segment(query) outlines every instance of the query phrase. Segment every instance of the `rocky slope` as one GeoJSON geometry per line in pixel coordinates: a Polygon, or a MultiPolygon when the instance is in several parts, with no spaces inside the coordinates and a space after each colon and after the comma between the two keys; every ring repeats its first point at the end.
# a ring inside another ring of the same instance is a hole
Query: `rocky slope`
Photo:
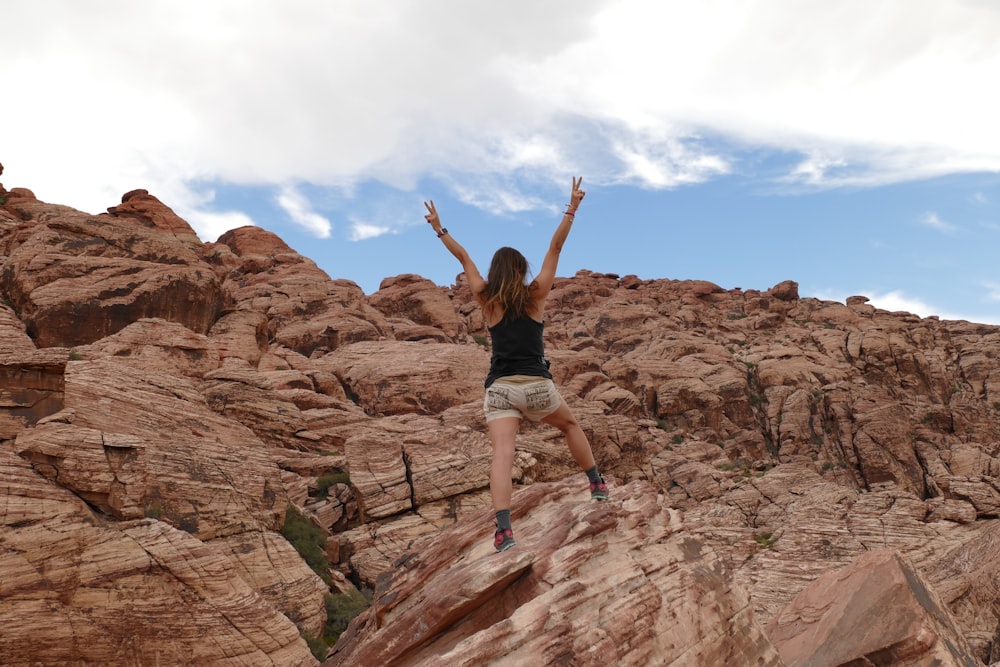
{"type": "Polygon", "coordinates": [[[583,272],[557,281],[548,309],[547,344],[557,381],[588,434],[612,488],[612,501],[594,505],[557,432],[541,425],[523,428],[515,469],[518,548],[493,556],[488,492],[489,445],[479,407],[487,361],[484,324],[463,280],[446,289],[412,274],[386,279],[374,295],[328,275],[266,230],[242,227],[206,244],[164,204],[139,189],[99,216],[39,201],[26,189],[0,189],[0,651],[4,664],[316,664],[331,621],[354,614],[339,606],[363,590],[371,601],[327,658],[329,664],[447,664],[907,665],[1000,663],[997,543],[1000,538],[1000,328],[876,310],[859,295],[845,304],[800,298],[791,280],[764,290],[725,290],[709,282],[641,279],[583,272]],[[301,515],[316,530],[312,551],[291,528],[301,515]]]}

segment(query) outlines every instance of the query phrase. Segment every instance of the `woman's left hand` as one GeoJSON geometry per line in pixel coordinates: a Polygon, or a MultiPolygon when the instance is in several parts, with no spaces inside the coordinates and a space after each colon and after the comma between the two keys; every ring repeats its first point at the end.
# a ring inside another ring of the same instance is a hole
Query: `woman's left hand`
{"type": "Polygon", "coordinates": [[[582,184],[582,176],[578,179],[574,176],[573,181],[571,195],[569,205],[569,209],[576,209],[586,194],[580,187],[582,184]]]}

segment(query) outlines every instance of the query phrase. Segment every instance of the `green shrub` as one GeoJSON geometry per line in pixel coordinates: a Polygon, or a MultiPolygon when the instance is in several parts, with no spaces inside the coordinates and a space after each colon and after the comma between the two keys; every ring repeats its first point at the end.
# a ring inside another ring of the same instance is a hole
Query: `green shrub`
{"type": "Polygon", "coordinates": [[[754,535],[755,542],[761,547],[767,549],[771,549],[778,539],[778,537],[769,532],[762,532],[754,535]]]}
{"type": "Polygon", "coordinates": [[[369,602],[359,591],[353,590],[343,594],[329,594],[325,596],[325,604],[327,615],[327,621],[321,637],[315,637],[308,635],[303,635],[312,653],[317,660],[323,661],[329,652],[330,647],[334,646],[341,635],[347,628],[351,620],[367,609],[369,602]]]}
{"type": "Polygon", "coordinates": [[[323,475],[317,479],[317,497],[322,498],[326,498],[331,487],[339,483],[349,484],[350,477],[348,472],[337,471],[328,473],[323,475]]]}
{"type": "Polygon", "coordinates": [[[343,594],[328,594],[325,599],[327,614],[327,623],[324,631],[326,642],[332,646],[346,629],[351,620],[367,609],[369,603],[359,591],[353,591],[343,594]]]}
{"type": "Polygon", "coordinates": [[[303,635],[304,638],[311,652],[316,659],[323,662],[329,652],[330,643],[329,645],[324,637],[314,637],[310,635],[303,635]]]}
{"type": "Polygon", "coordinates": [[[302,515],[293,505],[289,505],[286,512],[284,525],[281,532],[287,541],[292,545],[305,561],[323,580],[328,585],[332,582],[329,574],[330,564],[325,551],[327,536],[325,532],[302,515]]]}

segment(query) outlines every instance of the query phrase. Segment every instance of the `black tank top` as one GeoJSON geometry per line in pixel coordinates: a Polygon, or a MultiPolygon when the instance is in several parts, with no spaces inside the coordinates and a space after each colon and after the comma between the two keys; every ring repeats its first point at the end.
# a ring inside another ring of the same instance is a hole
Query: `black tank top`
{"type": "Polygon", "coordinates": [[[488,388],[497,378],[514,375],[522,375],[537,376],[552,379],[552,374],[548,371],[549,363],[544,357],[543,334],[544,325],[528,316],[515,319],[505,318],[489,329],[492,342],[492,352],[490,369],[484,385],[488,388]]]}

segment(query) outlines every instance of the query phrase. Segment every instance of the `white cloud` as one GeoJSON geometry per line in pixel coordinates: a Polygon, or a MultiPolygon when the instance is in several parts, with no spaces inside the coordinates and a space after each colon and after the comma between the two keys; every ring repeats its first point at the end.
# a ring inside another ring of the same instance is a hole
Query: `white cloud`
{"type": "Polygon", "coordinates": [[[1000,283],[992,282],[985,282],[983,285],[987,291],[985,298],[987,301],[994,302],[1000,302],[1000,283]]]}
{"type": "Polygon", "coordinates": [[[254,221],[244,213],[236,211],[231,211],[220,213],[215,213],[197,209],[186,213],[178,211],[179,215],[189,222],[200,238],[205,241],[214,241],[227,231],[245,226],[255,226],[254,221]]]}
{"type": "Polygon", "coordinates": [[[377,225],[361,222],[354,222],[351,228],[350,241],[360,241],[378,237],[390,232],[392,228],[385,226],[377,225]]]}
{"type": "MultiPolygon", "coordinates": [[[[523,176],[560,185],[572,173],[586,173],[592,183],[624,183],[656,188],[699,182],[732,172],[736,161],[703,138],[720,137],[742,149],[760,147],[806,156],[789,176],[794,181],[816,186],[881,183],[958,172],[1000,169],[994,82],[1000,74],[1000,6],[991,3],[927,0],[846,0],[828,3],[795,0],[615,1],[468,3],[427,0],[310,2],[306,0],[182,3],[165,0],[105,0],[96,6],[74,0],[11,0],[4,5],[4,24],[19,27],[4,34],[4,86],[19,102],[4,106],[4,155],[8,185],[33,187],[38,197],[92,211],[102,210],[131,188],[144,187],[171,205],[184,200],[192,217],[224,219],[198,191],[198,183],[343,185],[372,179],[407,190],[429,176],[460,185],[523,176]]],[[[329,222],[292,202],[289,215],[318,235],[328,234],[329,222]]],[[[486,199],[484,206],[543,206],[509,186],[508,202],[486,199]]]]}
{"type": "Polygon", "coordinates": [[[870,303],[875,307],[890,311],[900,311],[912,313],[923,317],[936,316],[943,320],[962,320],[980,323],[1000,325],[1000,315],[979,315],[953,312],[949,309],[938,308],[918,298],[909,296],[900,290],[894,290],[883,294],[875,294],[870,297],[870,303]]]}
{"type": "Polygon", "coordinates": [[[669,188],[684,184],[698,183],[729,172],[730,166],[725,158],[700,149],[694,143],[672,138],[658,138],[640,135],[627,142],[621,141],[613,145],[613,154],[618,157],[624,168],[619,179],[622,182],[631,182],[654,188],[669,188]]]}
{"type": "Polygon", "coordinates": [[[843,159],[821,154],[814,153],[794,167],[790,173],[787,180],[794,182],[804,182],[810,185],[818,185],[830,180],[829,171],[847,166],[847,162],[843,159]]]}
{"type": "Polygon", "coordinates": [[[286,212],[293,222],[318,238],[329,238],[333,224],[324,217],[314,212],[308,200],[294,186],[283,186],[276,197],[277,204],[286,212]]]}
{"type": "MultiPolygon", "coordinates": [[[[869,299],[868,304],[876,308],[892,312],[906,312],[922,317],[935,316],[943,320],[962,320],[979,323],[1000,325],[1000,315],[993,314],[981,315],[957,313],[948,309],[939,308],[918,297],[914,297],[907,294],[902,290],[894,290],[883,292],[862,290],[860,294],[865,295],[869,299]]],[[[845,303],[848,294],[831,290],[822,290],[813,294],[815,298],[845,303]]],[[[1000,301],[1000,284],[985,284],[991,291],[986,298],[992,300],[1000,301]]]]}
{"type": "Polygon", "coordinates": [[[945,221],[935,212],[927,212],[921,217],[920,222],[924,225],[940,232],[950,234],[957,232],[959,227],[945,221]]]}
{"type": "MultiPolygon", "coordinates": [[[[991,46],[1000,35],[1000,8],[991,5],[925,0],[879,3],[877,10],[863,0],[823,3],[771,0],[736,2],[667,3],[627,0],[617,3],[595,18],[595,34],[542,66],[545,82],[535,85],[569,108],[590,110],[589,115],[617,119],[634,128],[661,125],[707,129],[745,142],[796,151],[835,150],[853,166],[855,181],[877,182],[968,170],[995,169],[1000,165],[1000,134],[994,129],[995,103],[993,90],[982,82],[995,79],[1000,71],[1000,54],[991,46]]],[[[518,75],[532,76],[540,66],[527,62],[518,75]]]]}
{"type": "Polygon", "coordinates": [[[932,315],[939,315],[939,312],[932,306],[917,298],[907,296],[900,290],[895,290],[881,294],[874,294],[869,297],[869,303],[877,308],[883,309],[889,311],[898,311],[909,312],[924,317],[932,315]]]}

